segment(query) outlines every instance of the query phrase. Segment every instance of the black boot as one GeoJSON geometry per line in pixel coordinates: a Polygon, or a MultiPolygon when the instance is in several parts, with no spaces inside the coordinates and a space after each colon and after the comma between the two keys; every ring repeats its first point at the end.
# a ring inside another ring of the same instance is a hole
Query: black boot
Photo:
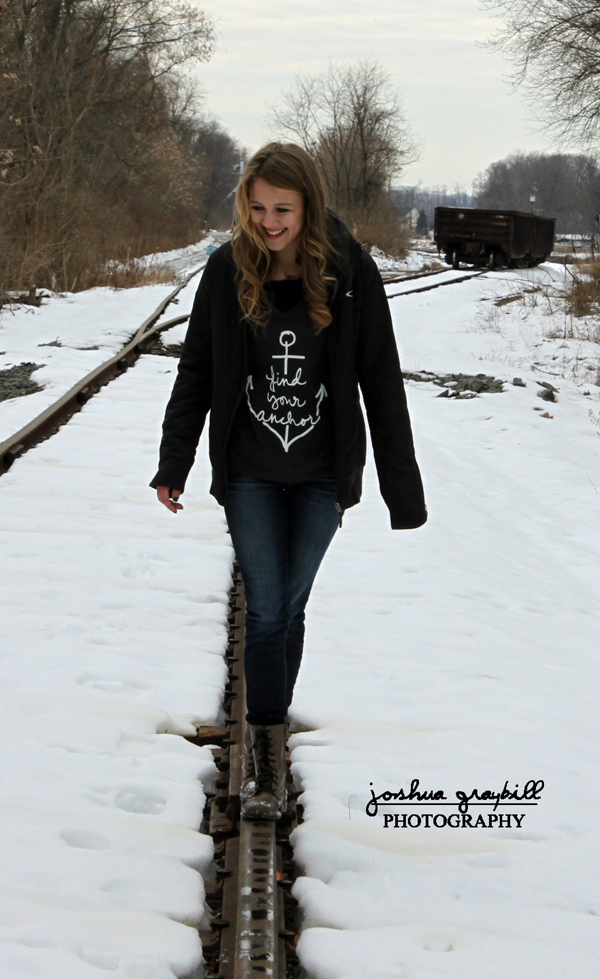
{"type": "Polygon", "coordinates": [[[274,725],[249,725],[254,763],[256,788],[254,794],[243,803],[241,812],[242,818],[272,820],[279,819],[287,807],[287,790],[286,783],[287,769],[285,757],[286,735],[286,723],[274,725]]]}
{"type": "Polygon", "coordinates": [[[242,766],[242,783],[240,793],[240,799],[242,804],[252,797],[256,790],[256,778],[253,751],[252,750],[251,727],[246,722],[243,743],[242,766]]]}

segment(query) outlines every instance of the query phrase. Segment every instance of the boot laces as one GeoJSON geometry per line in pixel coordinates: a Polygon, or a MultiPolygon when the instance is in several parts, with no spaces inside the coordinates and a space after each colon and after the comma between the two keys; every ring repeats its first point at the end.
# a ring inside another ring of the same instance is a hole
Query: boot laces
{"type": "Polygon", "coordinates": [[[255,744],[254,746],[257,754],[257,761],[256,782],[258,790],[270,790],[277,776],[277,771],[274,758],[272,752],[273,744],[270,732],[261,726],[256,733],[255,744]]]}

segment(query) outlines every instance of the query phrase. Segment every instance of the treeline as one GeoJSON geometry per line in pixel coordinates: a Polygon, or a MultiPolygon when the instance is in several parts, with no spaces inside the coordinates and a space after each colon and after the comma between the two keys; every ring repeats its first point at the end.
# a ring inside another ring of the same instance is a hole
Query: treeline
{"type": "Polygon", "coordinates": [[[415,214],[419,216],[424,212],[428,230],[434,227],[435,210],[437,206],[450,207],[477,207],[477,201],[460,186],[456,186],[453,191],[449,191],[447,187],[434,187],[429,189],[418,186],[401,186],[393,189],[391,193],[397,207],[411,228],[416,226],[415,214]]]}
{"type": "Polygon", "coordinates": [[[102,282],[106,262],[182,245],[197,238],[204,225],[228,220],[231,209],[222,202],[238,180],[232,169],[240,160],[240,148],[215,121],[202,116],[198,90],[181,71],[186,65],[211,58],[215,41],[214,24],[206,14],[181,0],[0,0],[0,284],[6,291],[43,286],[66,291],[102,282]]]}
{"type": "Polygon", "coordinates": [[[570,233],[589,234],[596,230],[595,217],[600,209],[600,168],[597,156],[590,154],[571,154],[513,153],[504,160],[492,163],[476,182],[475,192],[481,208],[502,208],[526,211],[556,218],[556,229],[558,233],[570,233]]]}

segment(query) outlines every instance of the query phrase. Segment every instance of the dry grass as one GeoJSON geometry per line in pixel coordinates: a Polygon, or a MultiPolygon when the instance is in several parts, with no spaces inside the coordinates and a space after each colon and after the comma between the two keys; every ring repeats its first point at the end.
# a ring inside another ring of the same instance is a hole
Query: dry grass
{"type": "MultiPolygon", "coordinates": [[[[177,276],[169,267],[163,264],[146,264],[144,260],[128,257],[123,261],[112,260],[103,264],[97,264],[88,269],[80,266],[72,277],[68,274],[60,276],[52,272],[41,278],[45,287],[56,293],[77,292],[96,287],[107,287],[115,289],[124,289],[141,286],[174,282],[177,276]]],[[[30,305],[37,306],[41,305],[42,295],[41,290],[31,285],[27,291],[0,289],[0,307],[12,305],[30,305]]]]}
{"type": "Polygon", "coordinates": [[[578,272],[573,275],[570,288],[566,295],[567,313],[580,318],[582,317],[600,315],[600,259],[584,263],[578,272]]]}
{"type": "Polygon", "coordinates": [[[344,219],[355,238],[368,250],[374,246],[380,249],[387,255],[397,259],[405,258],[411,248],[411,239],[409,231],[402,223],[400,218],[390,201],[387,197],[383,197],[379,202],[368,209],[356,209],[350,214],[341,213],[340,216],[344,219]]]}
{"type": "Polygon", "coordinates": [[[103,268],[83,274],[79,290],[102,286],[107,286],[114,289],[123,289],[152,284],[160,284],[173,282],[176,274],[167,265],[152,265],[148,266],[136,259],[129,259],[122,263],[110,262],[103,268]]]}
{"type": "MultiPolygon", "coordinates": [[[[442,271],[447,269],[449,267],[445,264],[443,264],[435,260],[431,262],[425,262],[418,271],[420,272],[435,271],[442,271]]],[[[411,244],[414,248],[414,241],[411,241],[411,244]]]]}
{"type": "Polygon", "coordinates": [[[29,305],[37,307],[41,306],[42,297],[35,289],[31,289],[26,293],[10,293],[0,289],[0,308],[5,305],[7,306],[16,305],[29,305]]]}
{"type": "Polygon", "coordinates": [[[33,245],[0,231],[0,293],[7,295],[35,293],[41,289],[47,289],[57,293],[76,292],[98,286],[125,288],[146,284],[171,281],[175,276],[167,267],[149,264],[139,256],[185,246],[201,237],[196,228],[181,228],[178,222],[173,222],[174,227],[156,227],[151,234],[140,234],[127,214],[117,207],[106,210],[94,225],[88,220],[85,225],[77,215],[70,216],[75,229],[61,238],[50,229],[33,245]],[[108,227],[110,220],[118,230],[108,227]]]}
{"type": "MultiPolygon", "coordinates": [[[[600,344],[600,260],[596,259],[585,263],[577,273],[572,276],[570,286],[565,293],[565,337],[600,344]]],[[[600,387],[600,367],[599,365],[594,384],[600,387]]]]}

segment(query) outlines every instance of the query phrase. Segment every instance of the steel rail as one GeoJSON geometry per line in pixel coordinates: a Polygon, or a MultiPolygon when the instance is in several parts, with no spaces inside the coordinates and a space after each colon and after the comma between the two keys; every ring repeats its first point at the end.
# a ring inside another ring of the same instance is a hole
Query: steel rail
{"type": "MultiPolygon", "coordinates": [[[[213,912],[210,930],[201,932],[206,979],[280,979],[300,975],[294,942],[297,937],[294,899],[290,893],[294,875],[289,835],[299,821],[299,807],[291,787],[289,809],[279,821],[251,821],[240,819],[240,794],[242,775],[242,756],[245,728],[245,688],[243,672],[244,624],[245,603],[240,573],[234,568],[228,620],[227,681],[224,700],[225,725],[199,727],[193,743],[211,745],[219,773],[208,802],[201,830],[211,835],[215,842],[216,879],[205,881],[206,901],[213,912]]],[[[86,375],[65,394],[14,435],[0,444],[0,474],[8,469],[15,458],[54,432],[105,384],[129,368],[154,335],[189,319],[189,313],[159,322],[167,306],[203,267],[204,263],[167,296],[118,353],[86,375]]],[[[475,277],[471,274],[447,282],[431,284],[404,295],[475,277]]],[[[402,282],[441,274],[428,272],[403,277],[402,282]]]]}
{"type": "MultiPolygon", "coordinates": [[[[202,264],[192,271],[159,305],[153,313],[143,322],[129,342],[115,355],[95,368],[73,386],[63,395],[18,431],[0,443],[0,476],[8,470],[16,458],[51,435],[77,412],[104,385],[129,368],[143,351],[145,343],[157,333],[184,322],[189,318],[189,313],[161,322],[157,322],[167,307],[187,285],[206,266],[206,258],[202,264]]],[[[460,282],[485,274],[485,271],[470,273],[458,278],[388,295],[388,299],[409,295],[460,282]]],[[[381,273],[385,285],[394,282],[409,282],[428,277],[438,276],[449,270],[422,272],[388,279],[385,272],[381,273]]]]}
{"type": "Polygon", "coordinates": [[[137,330],[132,339],[111,358],[96,367],[70,388],[67,392],[19,430],[0,444],[0,476],[7,471],[17,457],[52,434],[74,414],[105,384],[129,368],[143,351],[144,345],[150,337],[183,322],[190,317],[188,313],[160,323],[157,323],[167,307],[187,285],[205,266],[206,260],[189,274],[159,305],[137,330]]]}
{"type": "MultiPolygon", "coordinates": [[[[143,322],[129,342],[115,355],[95,368],[74,385],[63,395],[18,431],[0,443],[0,476],[8,470],[16,458],[51,435],[67,421],[103,386],[129,368],[143,351],[145,343],[157,333],[184,322],[190,317],[188,313],[157,324],[166,308],[186,286],[205,267],[205,261],[186,276],[184,280],[163,300],[152,314],[143,322]]],[[[464,281],[486,273],[483,271],[404,292],[391,294],[387,298],[394,298],[464,281]]],[[[438,276],[447,270],[423,272],[392,279],[384,279],[385,284],[394,281],[408,282],[427,277],[438,276]]]]}
{"type": "Polygon", "coordinates": [[[472,273],[442,282],[438,282],[406,291],[386,295],[388,299],[411,295],[442,287],[460,283],[468,280],[488,274],[489,269],[472,273]]]}
{"type": "Polygon", "coordinates": [[[220,742],[221,748],[212,750],[220,774],[208,803],[202,830],[210,833],[215,842],[216,880],[205,882],[207,900],[213,912],[210,931],[200,932],[204,954],[206,979],[284,979],[290,968],[297,975],[298,959],[290,942],[297,934],[286,925],[286,908],[296,903],[289,893],[292,881],[285,878],[283,849],[298,819],[295,794],[291,791],[288,810],[279,821],[251,821],[240,818],[240,797],[246,704],[243,659],[245,631],[245,604],[240,572],[235,567],[230,595],[229,636],[227,654],[229,676],[225,694],[224,707],[227,712],[225,728],[199,727],[197,738],[188,739],[200,744],[220,742]]]}
{"type": "Polygon", "coordinates": [[[412,275],[405,275],[398,273],[388,272],[384,271],[380,273],[385,286],[394,282],[411,281],[422,278],[438,275],[447,271],[452,271],[451,267],[432,270],[422,272],[418,272],[412,275]]]}

